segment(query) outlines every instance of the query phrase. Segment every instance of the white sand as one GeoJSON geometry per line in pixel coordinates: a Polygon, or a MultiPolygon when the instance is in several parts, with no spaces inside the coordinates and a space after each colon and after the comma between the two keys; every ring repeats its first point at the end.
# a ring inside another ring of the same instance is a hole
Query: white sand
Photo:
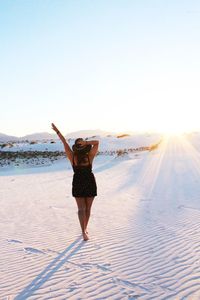
{"type": "Polygon", "coordinates": [[[0,299],[138,299],[200,299],[200,232],[199,228],[200,212],[200,156],[196,149],[185,138],[172,138],[163,142],[158,150],[151,152],[142,152],[138,155],[132,154],[117,159],[111,156],[98,157],[94,163],[94,171],[98,186],[98,195],[94,202],[89,228],[90,240],[86,242],[82,241],[77,215],[77,208],[71,193],[72,170],[68,168],[59,171],[18,175],[0,176],[0,233],[0,299]]]}

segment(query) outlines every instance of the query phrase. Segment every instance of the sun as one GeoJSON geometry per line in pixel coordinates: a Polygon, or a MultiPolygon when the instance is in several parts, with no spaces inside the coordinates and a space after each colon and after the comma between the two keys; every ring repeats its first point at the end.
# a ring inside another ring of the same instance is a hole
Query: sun
{"type": "Polygon", "coordinates": [[[169,123],[171,124],[161,124],[160,126],[160,130],[158,130],[164,134],[164,135],[171,136],[173,135],[174,136],[180,135],[184,133],[185,132],[189,131],[189,127],[188,129],[187,126],[183,126],[183,124],[178,124],[171,122],[169,123]]]}
{"type": "Polygon", "coordinates": [[[188,94],[184,95],[182,90],[182,94],[175,93],[161,93],[158,95],[149,94],[149,95],[143,94],[134,101],[129,103],[128,107],[124,101],[123,106],[116,107],[116,109],[113,114],[113,107],[109,107],[109,122],[113,119],[113,123],[120,132],[131,130],[135,132],[156,132],[167,135],[179,135],[200,130],[200,124],[199,111],[196,99],[188,96],[188,94]]]}
{"type": "Polygon", "coordinates": [[[160,122],[157,128],[156,127],[156,131],[158,131],[167,136],[178,136],[183,134],[187,132],[190,132],[194,130],[194,128],[192,125],[192,121],[188,123],[186,122],[184,122],[184,117],[183,120],[180,116],[177,118],[166,119],[164,117],[160,122]]]}
{"type": "Polygon", "coordinates": [[[186,106],[186,101],[184,102],[176,99],[172,100],[170,101],[166,101],[163,105],[155,103],[156,110],[152,112],[153,119],[152,122],[155,130],[161,132],[166,135],[180,135],[184,133],[189,132],[200,129],[199,118],[197,115],[197,111],[193,105],[192,106],[192,101],[188,101],[186,106]]]}

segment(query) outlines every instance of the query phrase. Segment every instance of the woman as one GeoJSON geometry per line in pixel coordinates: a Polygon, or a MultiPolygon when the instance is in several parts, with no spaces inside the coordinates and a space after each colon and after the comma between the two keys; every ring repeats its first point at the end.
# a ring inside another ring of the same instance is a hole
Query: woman
{"type": "Polygon", "coordinates": [[[72,186],[72,193],[73,197],[75,197],[78,208],[78,215],[80,224],[82,231],[83,238],[86,242],[89,239],[88,234],[87,227],[90,216],[91,207],[95,196],[97,195],[97,188],[95,178],[92,172],[92,163],[94,158],[97,153],[98,149],[99,141],[95,140],[90,141],[86,141],[81,138],[76,139],[71,151],[71,149],[63,135],[60,132],[56,126],[52,122],[52,128],[57,134],[63,144],[65,149],[66,155],[70,161],[74,172],[72,186]]]}

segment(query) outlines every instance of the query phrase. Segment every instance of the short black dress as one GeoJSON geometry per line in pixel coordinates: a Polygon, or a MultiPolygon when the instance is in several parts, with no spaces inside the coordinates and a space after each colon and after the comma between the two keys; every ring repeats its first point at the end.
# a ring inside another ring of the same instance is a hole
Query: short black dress
{"type": "Polygon", "coordinates": [[[72,186],[72,193],[73,197],[93,197],[97,196],[97,187],[95,177],[92,171],[92,164],[91,166],[89,159],[89,155],[88,158],[89,164],[85,166],[81,165],[75,165],[74,162],[74,156],[73,159],[73,165],[72,165],[74,173],[73,177],[72,186]]]}

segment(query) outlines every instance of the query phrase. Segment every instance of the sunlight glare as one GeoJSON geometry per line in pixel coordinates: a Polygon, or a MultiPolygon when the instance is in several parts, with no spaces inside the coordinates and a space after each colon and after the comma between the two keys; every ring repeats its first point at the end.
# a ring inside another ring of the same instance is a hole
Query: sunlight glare
{"type": "Polygon", "coordinates": [[[165,98],[161,101],[157,96],[157,99],[151,100],[152,105],[153,106],[149,107],[147,114],[149,115],[145,119],[144,127],[148,127],[147,121],[152,127],[156,131],[161,132],[166,135],[179,135],[188,132],[193,131],[196,127],[196,129],[200,127],[199,124],[198,111],[196,102],[185,95],[185,97],[182,95],[176,98],[168,98],[169,95],[165,95],[165,98]]]}

